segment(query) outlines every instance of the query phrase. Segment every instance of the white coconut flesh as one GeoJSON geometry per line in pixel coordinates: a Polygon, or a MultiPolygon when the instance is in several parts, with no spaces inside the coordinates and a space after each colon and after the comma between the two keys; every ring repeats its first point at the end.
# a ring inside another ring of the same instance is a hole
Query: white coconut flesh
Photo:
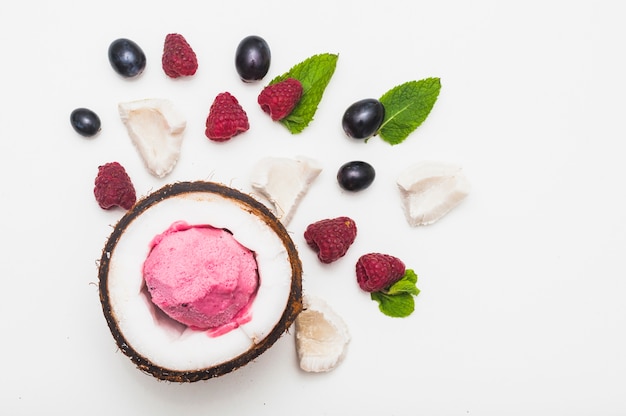
{"type": "Polygon", "coordinates": [[[344,358],[350,339],[348,328],[343,320],[326,302],[319,298],[309,296],[304,299],[305,310],[295,319],[296,341],[296,349],[301,369],[308,372],[325,372],[333,370],[344,358]]]}
{"type": "Polygon", "coordinates": [[[251,173],[251,186],[268,200],[270,209],[280,219],[283,224],[288,225],[292,218],[300,202],[322,170],[318,162],[310,158],[300,156],[294,159],[283,157],[266,157],[258,161],[251,173]]]}
{"type": "Polygon", "coordinates": [[[185,118],[177,111],[169,100],[163,99],[145,99],[135,101],[119,103],[118,108],[121,119],[127,129],[129,135],[150,173],[157,177],[162,178],[171,172],[179,159],[186,122],[185,118]]]}
{"type": "Polygon", "coordinates": [[[109,260],[106,287],[111,314],[125,342],[139,355],[146,358],[151,364],[168,372],[193,372],[222,365],[248,352],[267,338],[279,323],[289,303],[294,275],[293,262],[284,241],[268,223],[244,202],[212,192],[191,192],[171,196],[151,205],[128,223],[110,253],[104,253],[109,260]],[[143,278],[143,264],[150,250],[150,244],[154,237],[162,233],[174,223],[182,220],[191,225],[210,225],[214,227],[228,229],[239,243],[255,253],[259,277],[258,291],[249,309],[251,320],[222,335],[212,337],[209,331],[194,330],[169,318],[152,303],[143,278]]]}
{"type": "Polygon", "coordinates": [[[463,201],[470,191],[470,185],[460,166],[449,163],[430,161],[425,161],[416,164],[404,170],[398,177],[397,183],[401,192],[406,218],[411,226],[429,225],[437,221],[446,215],[454,208],[463,201]]]}

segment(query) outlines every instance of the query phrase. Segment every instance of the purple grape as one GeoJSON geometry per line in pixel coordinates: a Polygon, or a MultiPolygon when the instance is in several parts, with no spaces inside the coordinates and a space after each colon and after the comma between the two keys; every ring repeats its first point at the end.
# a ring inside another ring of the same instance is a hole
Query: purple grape
{"type": "Polygon", "coordinates": [[[349,191],[360,191],[370,186],[375,178],[375,170],[369,163],[361,161],[352,161],[346,163],[339,168],[337,175],[337,180],[342,189],[349,191]]]}

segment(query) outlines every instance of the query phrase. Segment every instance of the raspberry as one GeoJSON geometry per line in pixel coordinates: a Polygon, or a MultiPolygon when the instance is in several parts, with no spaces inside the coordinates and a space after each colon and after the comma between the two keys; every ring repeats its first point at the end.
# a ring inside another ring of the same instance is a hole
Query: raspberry
{"type": "Polygon", "coordinates": [[[234,136],[249,129],[249,124],[247,115],[235,97],[228,92],[224,92],[217,95],[210,109],[206,122],[206,129],[205,134],[209,139],[220,142],[228,140],[234,136]]]}
{"type": "Polygon", "coordinates": [[[185,76],[191,76],[195,74],[198,67],[197,59],[195,53],[182,35],[178,34],[168,34],[165,39],[162,60],[162,67],[167,76],[174,78],[185,76]]]}
{"type": "Polygon", "coordinates": [[[357,232],[356,224],[353,220],[347,217],[337,217],[339,218],[321,220],[311,224],[307,227],[304,233],[304,238],[309,246],[318,252],[318,258],[323,263],[331,263],[344,256],[352,243],[354,242],[357,232]]]}
{"type": "Polygon", "coordinates": [[[362,290],[369,292],[376,292],[384,290],[401,279],[405,273],[405,264],[399,259],[390,255],[378,253],[370,253],[364,255],[359,258],[356,264],[356,273],[357,281],[362,290]]]}
{"type": "Polygon", "coordinates": [[[259,95],[257,100],[263,111],[269,114],[273,121],[277,121],[283,119],[291,113],[301,98],[303,91],[302,84],[296,79],[292,78],[288,78],[280,82],[265,87],[259,95]]]}
{"type": "Polygon", "coordinates": [[[94,194],[97,201],[101,208],[105,209],[109,209],[116,206],[119,206],[127,210],[131,208],[136,202],[136,193],[130,178],[122,165],[117,162],[112,162],[98,167],[98,175],[95,180],[94,194]]]}

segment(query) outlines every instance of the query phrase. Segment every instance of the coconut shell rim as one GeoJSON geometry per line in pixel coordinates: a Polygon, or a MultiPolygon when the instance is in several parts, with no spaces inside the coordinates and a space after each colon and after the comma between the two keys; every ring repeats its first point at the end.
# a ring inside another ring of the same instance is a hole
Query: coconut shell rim
{"type": "Polygon", "coordinates": [[[220,183],[205,181],[191,181],[167,184],[136,202],[117,223],[107,240],[103,249],[99,265],[99,292],[102,309],[109,328],[118,347],[136,366],[140,370],[161,380],[182,383],[196,382],[221,376],[244,366],[267,350],[287,331],[303,308],[302,303],[302,264],[295,245],[283,224],[266,206],[249,195],[220,183]],[[148,358],[138,353],[127,341],[119,327],[110,304],[108,289],[108,274],[111,255],[127,227],[139,216],[152,206],[168,198],[191,193],[214,193],[248,207],[250,213],[263,220],[278,236],[286,249],[292,270],[290,291],[287,304],[279,320],[269,334],[244,353],[220,364],[210,367],[194,370],[173,370],[156,365],[148,358]]]}

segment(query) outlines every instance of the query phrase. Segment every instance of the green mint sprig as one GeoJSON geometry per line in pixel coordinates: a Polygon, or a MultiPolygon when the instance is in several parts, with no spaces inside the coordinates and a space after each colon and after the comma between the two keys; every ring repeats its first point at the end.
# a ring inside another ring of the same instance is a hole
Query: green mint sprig
{"type": "Polygon", "coordinates": [[[325,53],[315,55],[292,67],[288,72],[273,79],[269,84],[271,85],[289,78],[295,78],[301,82],[303,89],[303,93],[301,99],[291,113],[286,117],[280,121],[293,135],[302,132],[313,119],[324,92],[334,73],[339,55],[333,54],[325,53]]]}
{"type": "Polygon", "coordinates": [[[420,291],[416,285],[418,277],[416,273],[411,269],[407,269],[404,276],[398,281],[385,290],[371,293],[371,299],[377,301],[380,311],[386,315],[392,317],[406,317],[413,313],[415,306],[414,296],[419,295],[420,291]]]}
{"type": "Polygon", "coordinates": [[[421,125],[428,116],[432,109],[438,97],[441,87],[440,78],[428,78],[418,81],[410,81],[395,87],[384,94],[379,100],[383,105],[385,109],[385,116],[382,124],[378,131],[378,135],[385,141],[392,145],[398,144],[404,141],[415,129],[421,125]]]}

